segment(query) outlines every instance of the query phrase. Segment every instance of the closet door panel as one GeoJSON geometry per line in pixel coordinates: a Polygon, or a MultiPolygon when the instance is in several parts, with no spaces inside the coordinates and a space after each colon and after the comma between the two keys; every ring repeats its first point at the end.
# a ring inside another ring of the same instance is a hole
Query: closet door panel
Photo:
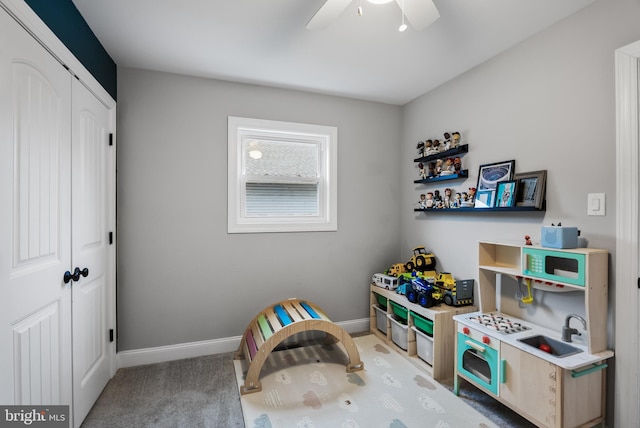
{"type": "Polygon", "coordinates": [[[71,404],[71,285],[63,283],[63,275],[71,266],[70,122],[71,97],[71,76],[53,57],[4,11],[0,9],[0,138],[0,234],[0,361],[0,402],[18,404],[71,404]]]}
{"type": "Polygon", "coordinates": [[[108,276],[109,245],[108,238],[108,195],[107,168],[110,148],[109,143],[109,110],[78,81],[73,81],[72,140],[72,163],[73,167],[72,194],[72,252],[73,266],[87,270],[87,275],[73,285],[73,322],[74,420],[78,422],[84,419],[106,384],[110,377],[110,356],[108,314],[110,290],[108,276]]]}

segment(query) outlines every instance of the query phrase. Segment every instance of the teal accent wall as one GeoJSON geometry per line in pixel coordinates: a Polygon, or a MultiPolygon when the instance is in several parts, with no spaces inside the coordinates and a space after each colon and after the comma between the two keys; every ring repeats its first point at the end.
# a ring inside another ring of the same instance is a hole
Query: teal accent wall
{"type": "Polygon", "coordinates": [[[113,98],[117,101],[117,66],[97,38],[71,0],[24,0],[43,21],[67,47],[113,98]]]}

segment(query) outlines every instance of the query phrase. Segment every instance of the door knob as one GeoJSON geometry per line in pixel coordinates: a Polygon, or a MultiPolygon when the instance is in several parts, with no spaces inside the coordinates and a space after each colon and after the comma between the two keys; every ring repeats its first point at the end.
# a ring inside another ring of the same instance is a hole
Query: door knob
{"type": "Polygon", "coordinates": [[[87,277],[89,273],[88,267],[87,269],[85,266],[85,268],[81,270],[80,268],[76,267],[72,276],[72,279],[77,282],[80,278],[80,276],[85,277],[87,277]]]}
{"type": "Polygon", "coordinates": [[[80,280],[80,276],[84,277],[88,277],[89,272],[88,268],[85,267],[85,268],[81,270],[80,268],[76,267],[73,273],[73,275],[71,272],[67,271],[64,273],[63,280],[65,284],[69,283],[72,280],[76,282],[80,280]]]}
{"type": "Polygon", "coordinates": [[[64,283],[66,284],[70,282],[73,278],[73,276],[70,271],[66,271],[64,274],[63,279],[64,283]]]}

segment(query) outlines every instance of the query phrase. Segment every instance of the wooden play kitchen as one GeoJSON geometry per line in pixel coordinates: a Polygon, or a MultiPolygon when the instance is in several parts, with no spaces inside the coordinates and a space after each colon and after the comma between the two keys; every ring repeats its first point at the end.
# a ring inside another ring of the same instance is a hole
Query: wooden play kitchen
{"type": "Polygon", "coordinates": [[[520,414],[539,427],[567,428],[595,425],[605,420],[606,360],[615,355],[607,347],[608,251],[588,248],[557,249],[488,242],[479,242],[479,312],[454,316],[457,331],[454,385],[454,393],[459,393],[459,379],[464,379],[520,414]],[[525,321],[501,311],[499,287],[504,275],[527,283],[527,293],[521,299],[523,303],[535,305],[531,298],[531,287],[544,291],[545,300],[554,296],[549,293],[566,292],[579,292],[583,297],[584,317],[573,313],[558,314],[566,321],[556,329],[550,329],[535,323],[535,316],[525,321]],[[582,322],[587,339],[582,342],[573,341],[578,330],[570,327],[582,322]]]}
{"type": "Polygon", "coordinates": [[[453,375],[455,330],[454,315],[473,312],[478,309],[474,306],[466,306],[456,307],[448,306],[443,303],[437,306],[426,308],[407,300],[405,296],[390,290],[383,289],[372,284],[370,288],[370,331],[388,344],[394,346],[403,351],[416,362],[431,376],[437,380],[450,379],[453,375]]]}

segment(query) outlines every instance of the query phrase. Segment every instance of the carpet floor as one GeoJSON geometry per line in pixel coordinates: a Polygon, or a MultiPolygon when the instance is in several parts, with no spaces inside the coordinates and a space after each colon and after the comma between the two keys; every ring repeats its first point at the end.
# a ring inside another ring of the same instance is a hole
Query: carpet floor
{"type": "MultiPolygon", "coordinates": [[[[225,428],[244,427],[242,411],[234,370],[233,352],[120,369],[109,382],[83,423],[81,428],[141,428],[145,427],[166,428],[225,428]]],[[[509,428],[530,428],[535,426],[468,383],[461,380],[460,398],[500,427],[509,428]]],[[[452,390],[453,381],[441,383],[447,389],[452,390]]],[[[292,347],[309,344],[294,343],[287,346],[292,347]]]]}

